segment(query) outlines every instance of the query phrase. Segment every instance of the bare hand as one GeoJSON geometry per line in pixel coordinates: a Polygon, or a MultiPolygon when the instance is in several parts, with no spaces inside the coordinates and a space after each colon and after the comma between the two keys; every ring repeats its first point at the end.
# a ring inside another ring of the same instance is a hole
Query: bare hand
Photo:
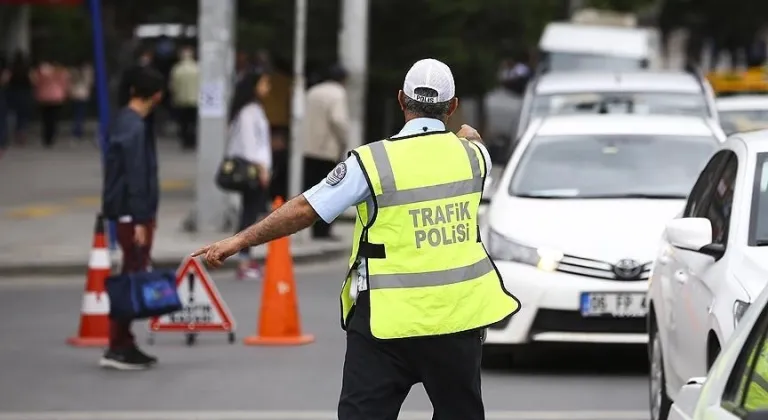
{"type": "Polygon", "coordinates": [[[466,124],[462,124],[461,129],[456,133],[457,137],[466,139],[472,141],[478,141],[482,142],[482,139],[480,135],[477,130],[470,126],[466,124]]]}
{"type": "Polygon", "coordinates": [[[202,256],[209,267],[217,268],[221,267],[224,261],[231,256],[238,252],[247,245],[243,240],[243,239],[237,236],[233,236],[217,242],[199,249],[190,255],[193,257],[202,256]]]}
{"type": "Polygon", "coordinates": [[[145,246],[147,242],[148,227],[144,225],[136,225],[134,229],[134,241],[136,245],[141,246],[145,246]]]}

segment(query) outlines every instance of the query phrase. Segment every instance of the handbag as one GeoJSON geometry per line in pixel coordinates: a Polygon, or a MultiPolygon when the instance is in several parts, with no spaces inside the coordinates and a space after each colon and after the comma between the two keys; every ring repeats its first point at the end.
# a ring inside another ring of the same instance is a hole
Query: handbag
{"type": "Polygon", "coordinates": [[[149,271],[144,271],[110,276],[106,279],[105,286],[110,302],[110,318],[118,320],[135,320],[156,317],[172,313],[184,308],[177,291],[175,273],[168,271],[149,271]]]}
{"type": "Polygon", "coordinates": [[[259,177],[259,166],[239,157],[225,157],[222,161],[218,169],[216,177],[216,183],[222,190],[232,192],[252,191],[261,189],[261,185],[259,177]]]}

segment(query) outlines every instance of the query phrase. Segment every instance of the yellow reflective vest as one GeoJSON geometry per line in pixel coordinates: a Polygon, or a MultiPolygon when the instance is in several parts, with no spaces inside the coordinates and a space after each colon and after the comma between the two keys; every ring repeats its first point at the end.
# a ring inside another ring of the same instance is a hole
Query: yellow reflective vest
{"type": "Polygon", "coordinates": [[[370,297],[370,326],[374,338],[387,339],[449,334],[488,326],[519,310],[520,303],[512,294],[505,290],[499,274],[480,240],[477,218],[486,172],[486,164],[481,150],[473,143],[448,132],[435,132],[391,140],[383,140],[356,148],[351,153],[359,161],[373,196],[373,208],[364,202],[358,205],[352,254],[349,261],[349,270],[341,292],[342,326],[346,329],[349,314],[354,303],[348,291],[356,284],[352,277],[358,259],[365,259],[367,270],[366,280],[370,297]]]}

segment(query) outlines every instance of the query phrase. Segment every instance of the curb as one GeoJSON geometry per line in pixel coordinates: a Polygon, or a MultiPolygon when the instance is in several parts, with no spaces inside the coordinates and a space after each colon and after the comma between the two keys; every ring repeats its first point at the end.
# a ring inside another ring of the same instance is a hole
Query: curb
{"type": "MultiPolygon", "coordinates": [[[[79,274],[86,275],[88,268],[88,260],[84,261],[43,264],[30,262],[9,266],[0,266],[0,281],[5,277],[15,277],[49,275],[75,275],[79,274]]],[[[293,256],[293,262],[297,265],[324,261],[346,255],[350,252],[350,248],[345,244],[329,245],[323,249],[310,251],[298,249],[293,256]]],[[[154,268],[165,270],[176,270],[185,257],[167,257],[154,258],[154,268]]],[[[229,258],[220,269],[235,269],[237,265],[237,258],[229,258]]],[[[257,255],[256,260],[263,263],[266,255],[257,255]]]]}

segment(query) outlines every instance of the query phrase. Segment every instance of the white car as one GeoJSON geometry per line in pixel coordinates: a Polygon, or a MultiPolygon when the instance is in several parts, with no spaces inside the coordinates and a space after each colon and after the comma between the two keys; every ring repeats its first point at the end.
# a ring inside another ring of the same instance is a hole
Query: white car
{"type": "Polygon", "coordinates": [[[727,97],[717,99],[717,106],[721,124],[725,132],[729,135],[738,132],[742,132],[768,128],[768,97],[763,95],[739,95],[727,97]]]}
{"type": "Polygon", "coordinates": [[[663,420],[672,401],[676,401],[678,391],[689,378],[704,376],[731,335],[739,318],[768,282],[768,210],[768,130],[731,136],[709,160],[692,189],[682,213],[667,223],[653,267],[648,294],[651,372],[652,420],[663,420]]]}
{"type": "Polygon", "coordinates": [[[707,377],[698,377],[690,378],[678,394],[678,400],[673,404],[669,413],[669,420],[768,420],[768,352],[768,289],[764,289],[746,312],[731,338],[713,365],[707,377]],[[759,354],[757,358],[751,356],[759,354]]]}
{"type": "Polygon", "coordinates": [[[680,115],[688,115],[718,119],[714,93],[708,81],[696,72],[671,71],[619,72],[597,71],[569,73],[560,73],[556,72],[539,75],[527,86],[518,125],[517,138],[522,135],[530,122],[534,119],[549,115],[597,113],[622,113],[680,115]]]}
{"type": "Polygon", "coordinates": [[[481,222],[481,234],[485,245],[501,274],[506,288],[520,299],[522,306],[519,313],[488,327],[486,345],[506,347],[538,342],[647,343],[645,302],[648,273],[664,223],[673,217],[683,205],[687,194],[706,160],[718,146],[722,132],[712,120],[692,117],[617,115],[552,116],[533,122],[497,183],[489,208],[481,222]]]}

